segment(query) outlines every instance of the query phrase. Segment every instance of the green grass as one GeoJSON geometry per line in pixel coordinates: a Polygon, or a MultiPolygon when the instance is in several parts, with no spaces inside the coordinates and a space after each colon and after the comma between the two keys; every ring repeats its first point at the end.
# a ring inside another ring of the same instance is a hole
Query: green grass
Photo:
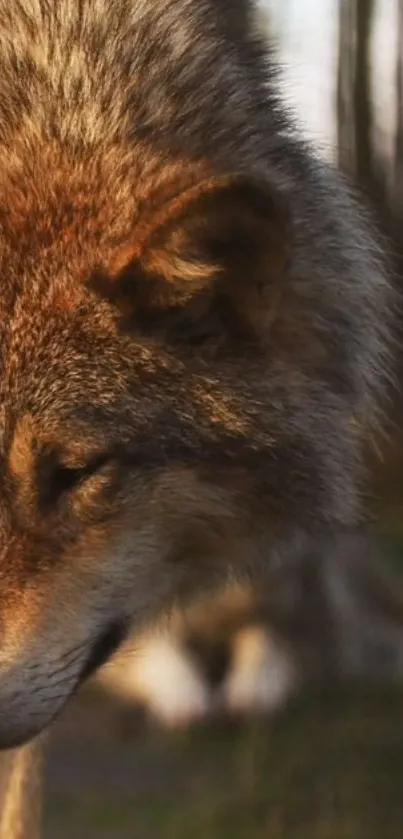
{"type": "MultiPolygon", "coordinates": [[[[215,726],[184,735],[146,734],[129,739],[121,736],[101,738],[94,753],[94,767],[98,771],[103,760],[106,777],[91,778],[91,764],[87,767],[81,794],[65,780],[63,784],[52,784],[47,810],[45,839],[166,839],[399,839],[403,834],[403,758],[402,693],[398,691],[374,695],[335,694],[320,700],[307,696],[276,720],[237,728],[215,726]],[[125,776],[120,785],[115,773],[123,759],[125,776]]],[[[77,739],[77,770],[84,745],[77,739]]],[[[64,760],[61,746],[57,760],[64,760]]]]}

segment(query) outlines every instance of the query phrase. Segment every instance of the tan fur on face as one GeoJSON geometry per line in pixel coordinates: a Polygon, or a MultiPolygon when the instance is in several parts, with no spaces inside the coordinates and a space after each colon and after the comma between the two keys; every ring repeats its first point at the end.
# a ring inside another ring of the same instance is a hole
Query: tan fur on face
{"type": "Polygon", "coordinates": [[[33,449],[32,451],[33,436],[32,423],[29,416],[23,416],[16,427],[13,438],[9,455],[9,466],[12,473],[15,477],[23,477],[32,472],[34,466],[33,449]]]}

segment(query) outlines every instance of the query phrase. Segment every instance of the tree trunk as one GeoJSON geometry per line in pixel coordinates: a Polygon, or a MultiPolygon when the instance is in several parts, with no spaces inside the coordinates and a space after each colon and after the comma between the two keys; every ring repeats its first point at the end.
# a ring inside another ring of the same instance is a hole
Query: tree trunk
{"type": "Polygon", "coordinates": [[[356,172],[359,182],[366,186],[370,186],[375,175],[373,141],[373,125],[371,71],[371,39],[374,8],[374,0],[356,0],[356,26],[357,30],[356,43],[356,60],[354,86],[354,104],[356,147],[356,172]]]}
{"type": "Polygon", "coordinates": [[[393,208],[397,224],[400,230],[403,222],[403,0],[398,0],[397,54],[396,80],[396,137],[395,144],[394,177],[393,208]]]}
{"type": "Polygon", "coordinates": [[[385,175],[374,141],[373,99],[371,77],[371,47],[375,4],[374,0],[340,0],[339,25],[339,54],[337,110],[338,120],[339,161],[341,169],[352,176],[373,200],[384,221],[389,217],[388,199],[385,175]]]}
{"type": "Polygon", "coordinates": [[[356,147],[354,101],[353,90],[354,90],[356,59],[356,0],[340,0],[339,7],[339,34],[338,57],[337,104],[338,143],[339,164],[342,170],[351,174],[356,174],[356,147]]]}

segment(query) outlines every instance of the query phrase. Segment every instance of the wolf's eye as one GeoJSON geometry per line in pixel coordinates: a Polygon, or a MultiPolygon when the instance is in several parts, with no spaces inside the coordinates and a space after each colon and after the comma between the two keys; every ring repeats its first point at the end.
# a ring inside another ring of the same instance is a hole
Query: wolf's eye
{"type": "Polygon", "coordinates": [[[51,477],[51,481],[53,485],[53,490],[57,496],[69,491],[86,479],[91,472],[89,473],[86,467],[80,468],[72,468],[62,465],[60,465],[55,468],[51,477]]]}
{"type": "Polygon", "coordinates": [[[110,459],[110,454],[103,453],[95,455],[84,463],[79,465],[71,465],[52,458],[50,463],[48,460],[47,467],[42,473],[42,490],[41,494],[43,499],[51,503],[67,493],[77,488],[82,484],[99,473],[102,468],[110,459]]]}

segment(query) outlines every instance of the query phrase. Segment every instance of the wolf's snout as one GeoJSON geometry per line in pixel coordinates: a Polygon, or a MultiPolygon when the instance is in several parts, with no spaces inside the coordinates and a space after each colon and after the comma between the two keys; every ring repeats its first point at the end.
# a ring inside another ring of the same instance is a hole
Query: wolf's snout
{"type": "Polygon", "coordinates": [[[11,661],[0,663],[0,750],[18,747],[36,736],[51,723],[80,684],[108,659],[124,639],[126,632],[126,626],[121,620],[108,623],[105,629],[66,648],[60,645],[51,653],[40,644],[34,643],[15,659],[11,661]]]}

